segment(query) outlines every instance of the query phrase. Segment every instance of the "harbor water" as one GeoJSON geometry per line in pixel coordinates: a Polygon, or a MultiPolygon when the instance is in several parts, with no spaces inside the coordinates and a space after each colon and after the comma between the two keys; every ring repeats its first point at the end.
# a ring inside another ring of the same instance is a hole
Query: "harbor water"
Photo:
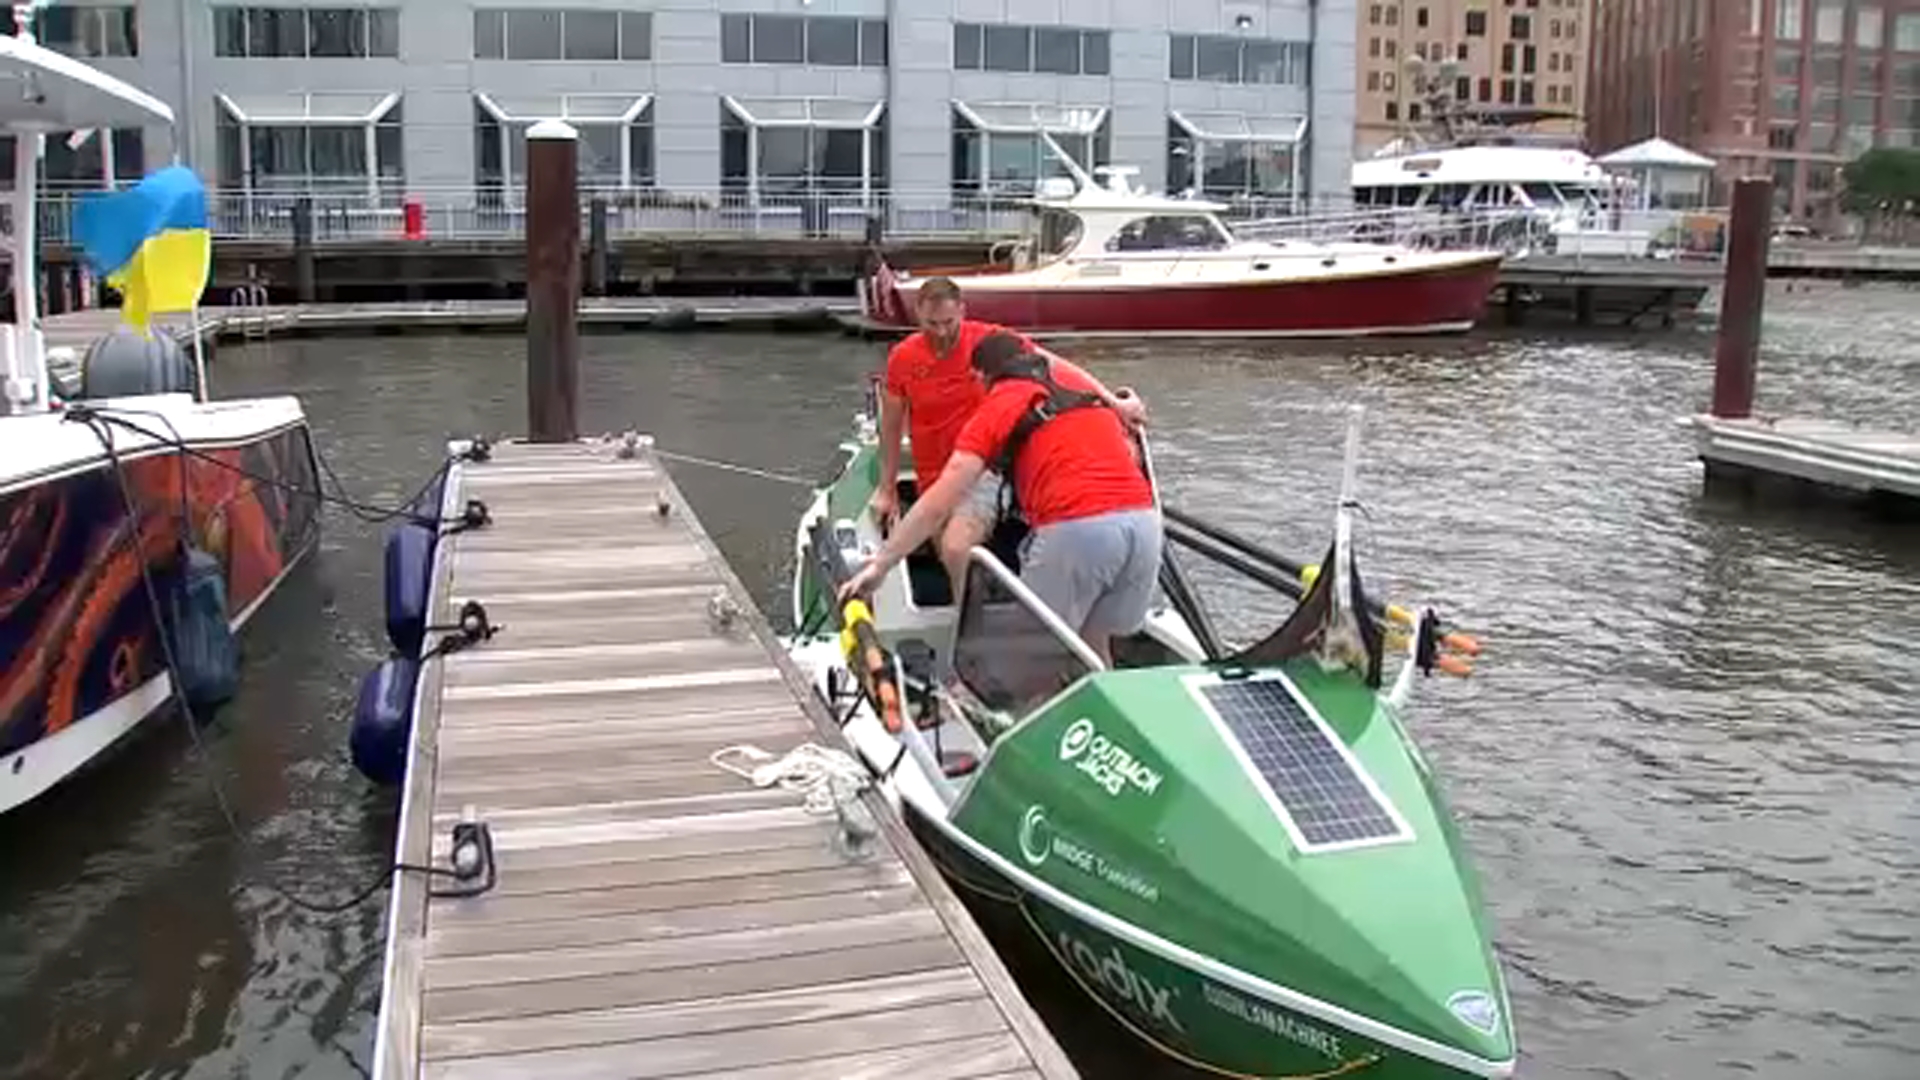
{"type": "MultiPolygon", "coordinates": [[[[1524,1077],[1535,1080],[1757,1077],[1904,1080],[1920,1074],[1920,659],[1920,532],[1815,507],[1757,506],[1705,493],[1681,418],[1707,401],[1712,339],[1680,332],[1577,335],[1486,333],[1442,341],[1267,344],[1109,344],[1071,350],[1109,384],[1136,386],[1153,408],[1155,457],[1168,501],[1311,559],[1328,544],[1346,405],[1366,405],[1358,538],[1367,585],[1397,601],[1435,605],[1488,646],[1473,677],[1423,682],[1410,719],[1475,855],[1517,1014],[1524,1077]]],[[[90,774],[0,824],[0,1077],[335,1077],[369,1074],[384,925],[382,901],[330,919],[302,912],[264,884],[270,878],[318,900],[345,895],[388,859],[394,811],[346,762],[346,718],[358,677],[383,656],[380,529],[330,512],[322,548],[247,629],[244,689],[201,733],[205,757],[176,720],[160,723],[90,774]],[[246,835],[238,842],[218,814],[210,783],[229,793],[246,835]]],[[[583,339],[584,419],[590,431],[646,430],[666,449],[824,478],[883,347],[830,335],[590,335],[583,339]]],[[[299,394],[322,450],[347,485],[368,501],[398,500],[435,467],[448,435],[513,433],[524,425],[523,343],[503,335],[275,341],[223,350],[213,373],[219,395],[299,394]]],[[[1920,431],[1920,347],[1909,290],[1819,288],[1770,296],[1760,380],[1761,407],[1920,431]]],[[[675,463],[673,473],[771,617],[784,624],[793,525],[807,492],[764,478],[675,463]]],[[[1043,1012],[1088,1077],[1139,1077],[1141,1057],[1040,962],[1013,956],[1043,1012]]],[[[1273,599],[1208,583],[1207,600],[1244,637],[1283,610],[1273,599]]]]}

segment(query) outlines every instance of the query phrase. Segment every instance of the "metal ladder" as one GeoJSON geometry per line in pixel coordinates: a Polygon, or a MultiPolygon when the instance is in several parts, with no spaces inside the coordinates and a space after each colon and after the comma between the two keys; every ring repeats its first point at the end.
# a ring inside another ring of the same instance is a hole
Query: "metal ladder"
{"type": "Polygon", "coordinates": [[[230,305],[240,312],[233,317],[238,324],[243,340],[265,340],[269,337],[271,326],[271,316],[268,310],[268,296],[266,288],[258,282],[250,282],[232,289],[230,295],[230,305]]]}

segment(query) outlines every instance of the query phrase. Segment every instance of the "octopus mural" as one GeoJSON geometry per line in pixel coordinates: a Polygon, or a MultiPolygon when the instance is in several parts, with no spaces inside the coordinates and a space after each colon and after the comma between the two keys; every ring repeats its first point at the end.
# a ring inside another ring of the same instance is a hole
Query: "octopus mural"
{"type": "Polygon", "coordinates": [[[139,458],[122,465],[138,514],[131,520],[112,469],[106,466],[0,497],[0,697],[0,754],[11,753],[83,719],[161,672],[165,662],[140,572],[144,564],[163,593],[178,580],[183,539],[218,558],[225,570],[230,618],[238,621],[314,543],[319,524],[314,465],[307,430],[299,426],[242,447],[200,451],[213,460],[175,452],[139,458]]]}

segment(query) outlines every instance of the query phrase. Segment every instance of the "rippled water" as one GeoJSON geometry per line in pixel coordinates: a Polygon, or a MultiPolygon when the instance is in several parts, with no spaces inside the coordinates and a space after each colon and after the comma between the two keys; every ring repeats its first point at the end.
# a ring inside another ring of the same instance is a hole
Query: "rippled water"
{"type": "MultiPolygon", "coordinates": [[[[1920,676],[1920,531],[1868,524],[1823,508],[1759,508],[1705,496],[1680,416],[1705,403],[1710,377],[1707,336],[1482,336],[1446,342],[1191,348],[1169,345],[1075,350],[1108,382],[1137,385],[1155,408],[1157,460],[1171,501],[1308,556],[1325,548],[1346,403],[1367,405],[1361,564],[1376,592],[1438,606],[1483,636],[1489,650],[1474,678],[1423,684],[1412,724],[1445,782],[1482,874],[1512,985],[1527,1077],[1914,1077],[1920,1067],[1920,712],[1908,691],[1920,676]]],[[[0,1076],[336,1077],[365,1072],[379,987],[381,907],[327,920],[301,913],[258,884],[263,868],[325,896],[364,880],[385,858],[392,814],[344,761],[345,715],[358,675],[381,656],[378,530],[331,514],[323,552],[249,628],[244,693],[205,732],[212,771],[233,795],[250,842],[238,848],[214,812],[203,766],[178,724],[162,724],[82,782],[0,824],[0,1076]]],[[[585,419],[592,430],[647,429],[666,447],[813,475],[823,473],[880,347],[831,337],[728,335],[587,337],[585,419]]],[[[222,354],[215,375],[222,394],[299,393],[336,468],[368,497],[399,497],[433,466],[445,435],[522,427],[519,342],[494,336],[280,342],[222,354]]],[[[1920,430],[1920,346],[1908,291],[1821,289],[1771,297],[1761,380],[1762,407],[1920,430]]],[[[792,526],[804,494],[765,481],[683,466],[673,472],[765,606],[780,619],[792,526]]],[[[1101,1024],[1046,987],[1042,1002],[1090,1076],[1137,1075],[1101,1024]]],[[[1259,597],[1214,593],[1233,625],[1249,630],[1274,609],[1259,597]]]]}

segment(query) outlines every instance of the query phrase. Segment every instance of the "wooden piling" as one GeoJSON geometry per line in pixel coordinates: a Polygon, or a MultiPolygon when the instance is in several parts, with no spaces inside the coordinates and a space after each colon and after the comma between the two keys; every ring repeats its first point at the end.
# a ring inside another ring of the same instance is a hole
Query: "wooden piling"
{"type": "Polygon", "coordinates": [[[577,184],[577,131],[559,120],[535,123],[527,132],[526,252],[527,264],[527,378],[529,440],[537,443],[572,442],[578,436],[578,303],[581,290],[580,217],[577,184]]]}
{"type": "Polygon", "coordinates": [[[610,260],[609,239],[609,207],[605,197],[596,195],[589,202],[587,290],[590,295],[603,298],[608,293],[610,260]]]}
{"type": "Polygon", "coordinates": [[[310,197],[303,196],[296,199],[289,212],[292,237],[295,289],[298,302],[308,305],[318,300],[314,244],[313,204],[310,197]]]}
{"type": "Polygon", "coordinates": [[[1726,420],[1751,416],[1763,309],[1773,187],[1769,178],[1745,178],[1735,181],[1724,284],[1718,329],[1711,415],[1726,420]]]}

